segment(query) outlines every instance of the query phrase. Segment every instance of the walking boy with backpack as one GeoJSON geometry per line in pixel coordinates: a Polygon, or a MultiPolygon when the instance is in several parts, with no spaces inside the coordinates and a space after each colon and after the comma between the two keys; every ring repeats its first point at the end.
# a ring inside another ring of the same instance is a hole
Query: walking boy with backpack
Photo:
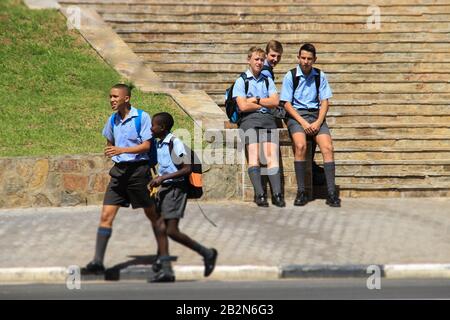
{"type": "Polygon", "coordinates": [[[311,44],[308,43],[301,46],[298,55],[299,66],[287,72],[284,78],[280,100],[285,102],[285,108],[288,115],[287,126],[294,145],[294,165],[298,190],[294,205],[298,206],[302,206],[306,204],[308,200],[306,195],[304,182],[306,166],[306,135],[312,136],[319,146],[321,152],[323,157],[325,174],[328,192],[328,197],[325,203],[332,207],[340,207],[340,200],[337,195],[335,183],[335,167],[333,147],[331,136],[328,126],[325,120],[327,112],[329,108],[328,99],[332,97],[332,93],[325,74],[323,71],[313,67],[316,60],[316,48],[311,44]]]}
{"type": "Polygon", "coordinates": [[[120,207],[128,207],[132,205],[133,209],[143,208],[147,218],[151,221],[158,245],[158,251],[164,255],[168,255],[168,244],[167,237],[157,227],[157,215],[154,200],[150,197],[148,186],[151,176],[150,168],[156,159],[156,149],[150,128],[151,124],[150,116],[146,112],[137,109],[130,105],[131,93],[131,88],[124,84],[117,84],[110,89],[110,104],[114,112],[107,122],[103,130],[103,136],[108,140],[104,151],[104,155],[111,158],[114,164],[109,173],[111,177],[104,198],[100,222],[97,232],[96,246],[94,258],[82,271],[83,274],[101,274],[105,272],[103,261],[107,245],[112,233],[112,225],[120,207]],[[150,149],[155,152],[149,154],[150,149]]]}
{"type": "MultiPolygon", "coordinates": [[[[151,129],[154,137],[158,138],[157,146],[158,170],[158,176],[150,182],[150,187],[152,188],[161,186],[158,192],[157,199],[158,199],[157,210],[160,215],[158,222],[158,230],[161,230],[171,239],[187,247],[201,255],[204,260],[204,276],[207,277],[213,272],[216,262],[218,254],[217,250],[213,248],[207,248],[194,240],[179,230],[179,222],[184,216],[188,195],[192,194],[190,188],[193,188],[188,179],[192,172],[194,164],[192,160],[192,154],[188,154],[187,150],[181,140],[177,138],[170,132],[174,124],[173,116],[166,112],[158,113],[153,116],[151,129]]],[[[171,258],[162,254],[158,258],[161,268],[153,277],[149,279],[149,282],[171,282],[175,281],[175,277],[171,264],[171,258]]]]}

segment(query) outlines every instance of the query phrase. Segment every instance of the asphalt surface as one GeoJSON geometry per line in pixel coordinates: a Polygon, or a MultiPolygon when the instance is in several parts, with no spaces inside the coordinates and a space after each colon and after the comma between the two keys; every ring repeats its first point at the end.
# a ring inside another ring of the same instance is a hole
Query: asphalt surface
{"type": "Polygon", "coordinates": [[[293,300],[354,299],[450,299],[450,279],[444,280],[393,280],[381,279],[380,289],[368,289],[366,279],[315,279],[293,280],[263,281],[190,281],[165,284],[150,284],[143,282],[81,283],[80,289],[69,289],[64,285],[49,285],[41,284],[19,285],[0,285],[0,300],[31,299],[45,300],[50,299],[74,300],[83,299],[93,299],[108,300],[112,299],[149,300],[179,300],[181,305],[184,300],[293,300]]]}

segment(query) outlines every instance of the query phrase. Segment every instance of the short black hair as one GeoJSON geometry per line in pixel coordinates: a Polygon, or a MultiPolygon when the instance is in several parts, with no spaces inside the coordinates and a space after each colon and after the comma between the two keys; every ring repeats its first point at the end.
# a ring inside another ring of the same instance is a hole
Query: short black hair
{"type": "Polygon", "coordinates": [[[306,43],[302,45],[298,53],[300,54],[302,50],[313,53],[313,56],[316,57],[316,48],[310,43],[306,43]]]}
{"type": "Polygon", "coordinates": [[[162,113],[158,113],[153,116],[153,119],[163,126],[166,130],[171,131],[172,128],[174,124],[174,120],[171,114],[166,112],[160,112],[162,113]]]}
{"type": "Polygon", "coordinates": [[[126,85],[128,84],[124,84],[118,83],[120,84],[116,84],[111,88],[114,89],[121,89],[126,91],[126,95],[130,97],[131,97],[132,86],[126,85]]]}

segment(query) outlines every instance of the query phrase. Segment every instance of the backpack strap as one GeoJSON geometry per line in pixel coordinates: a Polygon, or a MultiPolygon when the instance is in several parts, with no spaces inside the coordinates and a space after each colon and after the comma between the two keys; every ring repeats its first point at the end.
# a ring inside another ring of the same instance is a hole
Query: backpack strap
{"type": "Polygon", "coordinates": [[[297,77],[297,68],[294,68],[290,70],[292,76],[293,84],[293,90],[291,103],[293,103],[295,90],[296,90],[299,84],[300,77],[297,77]]]}
{"type": "Polygon", "coordinates": [[[249,81],[245,72],[244,72],[240,74],[240,77],[244,80],[245,88],[245,94],[247,94],[249,89],[249,81]]]}
{"type": "MultiPolygon", "coordinates": [[[[110,121],[111,133],[114,140],[114,130],[116,119],[117,114],[116,112],[112,114],[110,118],[110,121]]],[[[113,141],[112,141],[113,143],[115,142],[113,141]]]]}
{"type": "MultiPolygon", "coordinates": [[[[317,73],[317,75],[315,77],[315,83],[316,87],[317,99],[319,103],[320,104],[320,98],[319,94],[320,88],[320,80],[321,70],[317,68],[313,68],[317,73]]],[[[319,108],[320,106],[319,104],[319,108]]]]}
{"type": "Polygon", "coordinates": [[[143,140],[142,139],[140,133],[141,132],[141,128],[142,116],[143,110],[137,108],[138,116],[134,118],[135,124],[135,126],[139,139],[143,140]]]}
{"type": "Polygon", "coordinates": [[[170,156],[174,165],[179,169],[179,167],[182,167],[178,165],[174,162],[172,157],[173,145],[175,138],[175,136],[172,136],[169,142],[169,150],[170,156]]]}

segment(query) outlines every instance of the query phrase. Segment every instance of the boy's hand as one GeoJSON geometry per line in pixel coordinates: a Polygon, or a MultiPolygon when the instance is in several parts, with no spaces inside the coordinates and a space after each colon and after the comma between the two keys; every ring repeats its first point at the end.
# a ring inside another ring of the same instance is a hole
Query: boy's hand
{"type": "Polygon", "coordinates": [[[158,187],[162,184],[163,180],[161,176],[159,176],[151,180],[150,184],[150,188],[153,188],[158,187]]]}
{"type": "Polygon", "coordinates": [[[310,128],[313,132],[313,134],[317,134],[319,132],[321,125],[321,124],[318,119],[317,121],[316,121],[312,123],[311,122],[310,128]]]}
{"type": "Polygon", "coordinates": [[[105,156],[110,157],[121,154],[123,153],[122,148],[114,146],[107,146],[106,148],[105,146],[104,152],[105,156]]]}

